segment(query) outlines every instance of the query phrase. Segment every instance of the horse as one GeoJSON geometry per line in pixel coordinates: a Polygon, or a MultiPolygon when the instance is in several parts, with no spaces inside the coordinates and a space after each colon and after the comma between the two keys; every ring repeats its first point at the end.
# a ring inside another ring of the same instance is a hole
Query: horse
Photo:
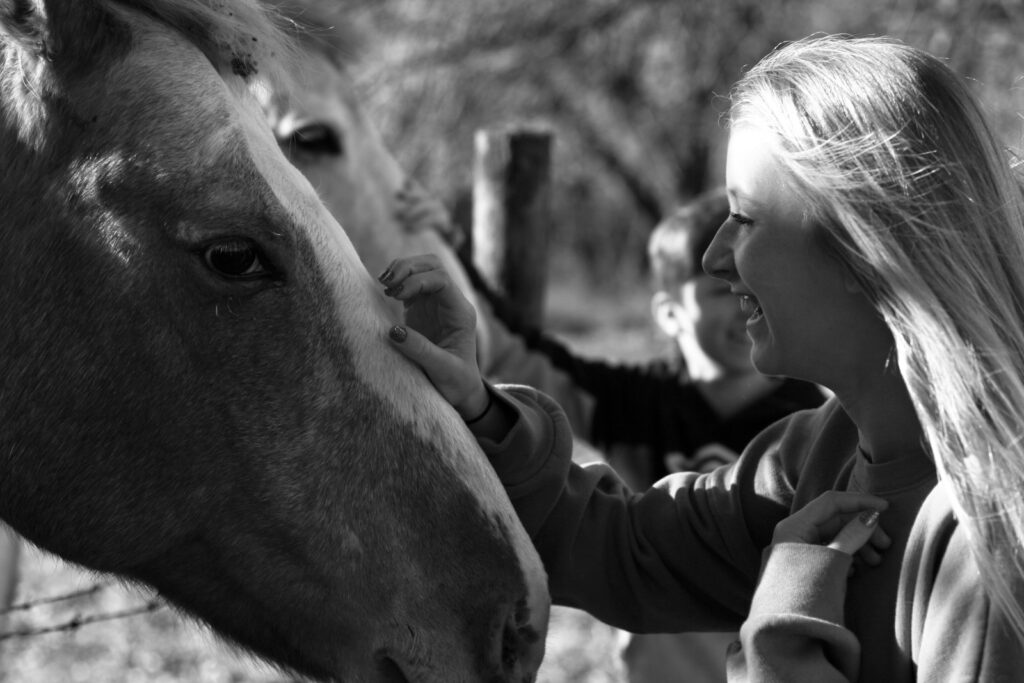
{"type": "Polygon", "coordinates": [[[282,154],[258,94],[284,81],[294,56],[271,12],[255,0],[0,0],[0,246],[5,259],[0,278],[0,517],[27,540],[69,561],[152,587],[177,608],[207,624],[223,638],[283,667],[318,680],[389,681],[529,681],[543,656],[549,601],[543,567],[499,483],[467,429],[420,372],[383,342],[384,331],[398,320],[346,235],[306,179],[282,154]]]}
{"type": "MultiPolygon", "coordinates": [[[[468,271],[456,252],[460,231],[451,224],[442,204],[406,173],[384,142],[360,100],[350,67],[361,55],[366,38],[346,19],[344,5],[332,0],[262,0],[292,24],[302,65],[280,89],[262,91],[264,111],[285,156],[306,176],[336,219],[342,224],[370,273],[380,273],[396,256],[433,253],[439,257],[458,286],[478,311],[486,310],[468,271]],[[431,205],[425,220],[412,224],[401,217],[398,198],[404,191],[431,205]]],[[[492,351],[490,322],[483,318],[478,328],[478,347],[485,365],[499,351],[492,351]]]]}
{"type": "MultiPolygon", "coordinates": [[[[261,92],[265,114],[284,154],[307,177],[335,218],[343,225],[369,272],[382,272],[392,258],[430,252],[438,256],[453,279],[477,311],[477,354],[483,373],[493,379],[537,386],[557,399],[577,432],[585,432],[590,398],[580,390],[544,356],[529,350],[518,323],[502,313],[508,309],[470,261],[459,256],[461,232],[453,226],[443,204],[407,175],[385,143],[362,104],[351,72],[366,39],[346,18],[344,7],[335,0],[262,0],[293,24],[301,64],[278,89],[261,92]],[[402,215],[402,203],[398,199],[403,194],[414,203],[413,221],[402,215]]],[[[579,442],[582,460],[592,460],[597,456],[579,442]]]]}

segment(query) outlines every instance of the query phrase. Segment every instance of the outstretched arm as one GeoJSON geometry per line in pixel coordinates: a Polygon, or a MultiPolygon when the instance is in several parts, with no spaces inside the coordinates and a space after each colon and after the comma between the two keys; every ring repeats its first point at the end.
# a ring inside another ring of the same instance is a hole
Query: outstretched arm
{"type": "MultiPolygon", "coordinates": [[[[467,421],[502,481],[524,525],[545,562],[555,603],[581,607],[608,623],[639,632],[722,629],[736,629],[748,611],[761,555],[777,522],[788,514],[793,492],[787,484],[798,477],[803,458],[787,459],[786,453],[801,453],[822,441],[819,433],[840,417],[834,407],[819,413],[798,415],[765,431],[738,462],[705,475],[677,474],[644,493],[630,492],[612,470],[602,465],[582,468],[571,463],[571,433],[564,415],[551,399],[527,387],[490,388],[482,379],[475,358],[472,310],[431,256],[395,261],[381,277],[389,295],[406,305],[406,325],[391,332],[391,343],[420,366],[439,390],[467,421]]],[[[841,437],[834,446],[844,448],[841,437]]]]}

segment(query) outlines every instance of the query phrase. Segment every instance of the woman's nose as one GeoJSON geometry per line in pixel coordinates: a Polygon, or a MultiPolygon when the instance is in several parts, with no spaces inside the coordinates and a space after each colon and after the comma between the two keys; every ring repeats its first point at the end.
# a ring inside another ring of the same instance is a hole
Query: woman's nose
{"type": "Polygon", "coordinates": [[[728,218],[719,228],[710,244],[706,250],[702,260],[702,267],[707,274],[720,279],[731,280],[734,270],[732,243],[734,236],[734,230],[728,218]]]}

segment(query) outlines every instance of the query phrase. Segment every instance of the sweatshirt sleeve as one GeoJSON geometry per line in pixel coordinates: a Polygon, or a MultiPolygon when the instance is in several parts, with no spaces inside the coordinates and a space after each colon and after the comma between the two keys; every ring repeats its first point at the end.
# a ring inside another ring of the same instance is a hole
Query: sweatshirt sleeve
{"type": "Polygon", "coordinates": [[[514,332],[496,316],[486,300],[477,301],[478,323],[486,333],[488,341],[487,351],[481,354],[481,371],[491,382],[512,383],[534,387],[555,399],[565,412],[574,431],[578,436],[588,439],[591,432],[594,398],[572,373],[574,357],[566,348],[552,340],[546,340],[546,345],[539,346],[530,343],[530,334],[514,332]],[[559,363],[559,359],[569,359],[569,363],[559,363]]]}
{"type": "Polygon", "coordinates": [[[787,683],[856,681],[859,669],[860,645],[858,639],[843,624],[843,604],[845,600],[847,573],[852,561],[852,556],[824,546],[796,543],[783,543],[768,549],[765,567],[753,599],[750,614],[740,630],[740,646],[730,649],[727,665],[729,682],[787,683]]]}
{"type": "Polygon", "coordinates": [[[500,442],[480,441],[545,564],[554,603],[582,608],[609,624],[635,632],[671,632],[691,630],[736,630],[746,615],[760,566],[761,551],[768,543],[775,524],[789,514],[795,476],[780,459],[782,453],[806,451],[779,447],[787,428],[781,424],[764,433],[737,462],[707,474],[681,473],[667,477],[640,494],[630,491],[612,469],[599,463],[581,467],[571,462],[571,431],[564,415],[550,398],[530,388],[505,386],[497,395],[517,414],[515,426],[500,442]]]}
{"type": "Polygon", "coordinates": [[[511,383],[536,388],[554,399],[565,413],[576,436],[604,451],[623,444],[651,449],[659,460],[669,445],[666,441],[669,434],[692,434],[688,441],[703,443],[705,436],[720,420],[695,388],[679,381],[679,368],[666,360],[642,364],[615,363],[578,354],[554,337],[538,329],[517,329],[507,327],[485,302],[478,307],[480,323],[489,331],[490,349],[481,360],[483,373],[491,382],[511,383]]]}

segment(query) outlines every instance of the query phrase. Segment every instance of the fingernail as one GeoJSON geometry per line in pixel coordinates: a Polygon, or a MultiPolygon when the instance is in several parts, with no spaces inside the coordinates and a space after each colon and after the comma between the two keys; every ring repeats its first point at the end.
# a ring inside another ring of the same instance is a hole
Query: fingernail
{"type": "Polygon", "coordinates": [[[388,296],[394,296],[400,293],[403,288],[403,284],[399,284],[393,287],[390,287],[384,290],[384,294],[388,296]]]}
{"type": "Polygon", "coordinates": [[[862,524],[867,527],[873,527],[877,522],[879,515],[879,511],[875,510],[860,512],[859,518],[862,524]]]}
{"type": "Polygon", "coordinates": [[[405,341],[408,335],[407,331],[402,325],[396,325],[391,327],[388,334],[391,339],[396,342],[401,343],[405,341]]]}
{"type": "Polygon", "coordinates": [[[385,271],[378,276],[378,281],[383,284],[385,284],[393,278],[394,275],[389,265],[389,267],[385,269],[385,271]]]}

